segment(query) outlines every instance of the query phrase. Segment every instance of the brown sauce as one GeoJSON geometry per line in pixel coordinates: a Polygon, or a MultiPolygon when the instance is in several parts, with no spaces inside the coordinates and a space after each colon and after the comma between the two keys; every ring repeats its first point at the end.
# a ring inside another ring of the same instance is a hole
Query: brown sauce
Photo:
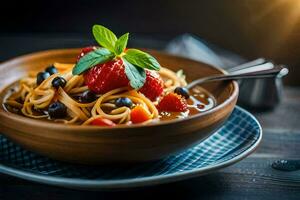
{"type": "Polygon", "coordinates": [[[193,88],[190,91],[190,97],[187,101],[188,105],[188,110],[184,112],[160,112],[161,117],[160,120],[170,120],[180,118],[185,118],[189,116],[204,112],[212,108],[216,105],[216,101],[214,97],[207,91],[203,88],[198,86],[193,88]]]}

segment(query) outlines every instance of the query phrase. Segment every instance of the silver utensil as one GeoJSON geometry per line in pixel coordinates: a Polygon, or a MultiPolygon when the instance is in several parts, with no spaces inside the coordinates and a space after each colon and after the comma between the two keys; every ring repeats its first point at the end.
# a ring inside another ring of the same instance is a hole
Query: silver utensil
{"type": "Polygon", "coordinates": [[[279,73],[284,73],[287,69],[281,66],[277,66],[273,67],[273,66],[274,65],[269,62],[263,64],[249,67],[238,70],[236,70],[233,72],[228,74],[214,75],[198,79],[190,83],[186,86],[189,90],[197,85],[199,85],[208,82],[214,81],[235,80],[246,79],[259,78],[263,78],[276,77],[279,73]]]}
{"type": "Polygon", "coordinates": [[[218,75],[210,77],[205,77],[195,81],[189,84],[187,88],[191,88],[198,84],[200,84],[211,81],[226,80],[237,80],[240,87],[240,91],[238,100],[238,104],[245,107],[257,109],[268,109],[273,108],[281,102],[283,86],[282,81],[282,77],[288,74],[288,69],[282,66],[276,66],[272,63],[263,58],[258,59],[254,60],[232,68],[227,70],[228,74],[224,75],[218,75]]]}
{"type": "Polygon", "coordinates": [[[253,60],[239,65],[234,67],[229,68],[228,70],[227,68],[227,72],[231,73],[232,72],[239,70],[240,70],[254,66],[260,65],[265,63],[268,62],[265,58],[259,58],[254,60],[253,60]]]}
{"type": "Polygon", "coordinates": [[[252,109],[261,110],[272,109],[278,105],[281,101],[283,94],[283,88],[282,77],[288,74],[288,70],[289,69],[285,68],[280,71],[277,75],[273,77],[263,78],[251,79],[239,80],[240,94],[239,92],[238,104],[245,107],[252,109]]]}

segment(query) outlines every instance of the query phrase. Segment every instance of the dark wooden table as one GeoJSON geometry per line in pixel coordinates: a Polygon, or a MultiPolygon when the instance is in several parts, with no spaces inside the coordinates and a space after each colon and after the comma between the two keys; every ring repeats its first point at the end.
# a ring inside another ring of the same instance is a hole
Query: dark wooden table
{"type": "MultiPolygon", "coordinates": [[[[156,199],[163,196],[171,195],[180,199],[285,199],[300,199],[300,171],[286,172],[275,170],[271,167],[271,163],[275,160],[282,158],[287,159],[289,158],[300,159],[300,88],[292,87],[286,87],[284,91],[283,102],[275,109],[270,111],[260,112],[252,112],[262,124],[264,134],[262,143],[255,153],[238,163],[220,171],[201,177],[175,183],[143,188],[138,190],[111,192],[100,192],[78,191],[33,183],[4,175],[0,175],[0,199],[31,199],[74,199],[72,200],[82,199],[156,199]]],[[[52,38],[49,43],[36,44],[44,40],[43,36],[40,40],[35,37],[26,36],[24,42],[24,37],[13,37],[0,37],[0,55],[5,56],[1,60],[20,54],[42,49],[60,47],[68,47],[79,46],[88,44],[90,40],[65,39],[60,42],[52,38]],[[7,49],[13,53],[3,52],[7,49]],[[22,44],[24,48],[18,47],[22,44]],[[32,42],[32,45],[27,45],[32,42]]],[[[138,46],[143,43],[147,45],[147,39],[138,40],[134,45],[138,46]]],[[[155,48],[162,48],[165,42],[155,43],[155,48]]]]}

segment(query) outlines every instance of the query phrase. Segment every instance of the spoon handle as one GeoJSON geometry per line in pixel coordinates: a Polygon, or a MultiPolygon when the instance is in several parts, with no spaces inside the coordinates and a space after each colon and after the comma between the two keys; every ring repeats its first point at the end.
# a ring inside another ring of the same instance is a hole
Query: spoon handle
{"type": "Polygon", "coordinates": [[[244,72],[231,74],[227,74],[215,75],[198,79],[188,84],[186,87],[189,89],[197,85],[207,82],[215,81],[234,80],[241,79],[260,78],[274,77],[276,76],[283,70],[287,70],[287,69],[281,66],[275,66],[274,68],[265,70],[261,70],[249,72],[244,72]]]}
{"type": "Polygon", "coordinates": [[[257,66],[265,63],[268,61],[264,58],[259,58],[254,60],[253,60],[249,62],[245,63],[242,64],[228,69],[227,71],[230,73],[244,69],[246,69],[253,66],[257,66]]]}

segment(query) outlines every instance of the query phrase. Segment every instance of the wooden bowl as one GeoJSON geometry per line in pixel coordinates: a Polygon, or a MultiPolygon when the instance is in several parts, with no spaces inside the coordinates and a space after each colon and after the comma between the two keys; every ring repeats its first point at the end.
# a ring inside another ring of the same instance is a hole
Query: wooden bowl
{"type": "MultiPolygon", "coordinates": [[[[28,118],[12,113],[5,111],[3,105],[3,101],[8,89],[7,85],[11,84],[27,74],[31,70],[42,70],[47,66],[55,62],[74,63],[80,49],[64,49],[60,50],[50,50],[31,54],[15,58],[0,65],[0,102],[1,106],[0,111],[0,129],[1,133],[22,146],[27,149],[58,160],[84,164],[93,164],[118,162],[122,163],[146,161],[156,160],[181,151],[199,142],[212,134],[218,129],[231,113],[236,103],[238,95],[238,87],[237,83],[233,81],[225,82],[216,82],[203,85],[203,87],[213,94],[217,101],[217,105],[213,108],[205,112],[183,119],[179,119],[161,122],[156,124],[127,126],[123,125],[111,128],[89,126],[67,125],[28,118]]],[[[189,81],[202,77],[217,74],[224,73],[224,71],[202,63],[180,57],[174,56],[151,50],[146,50],[157,58],[161,65],[169,68],[175,71],[181,69],[183,69],[189,81]]]]}

